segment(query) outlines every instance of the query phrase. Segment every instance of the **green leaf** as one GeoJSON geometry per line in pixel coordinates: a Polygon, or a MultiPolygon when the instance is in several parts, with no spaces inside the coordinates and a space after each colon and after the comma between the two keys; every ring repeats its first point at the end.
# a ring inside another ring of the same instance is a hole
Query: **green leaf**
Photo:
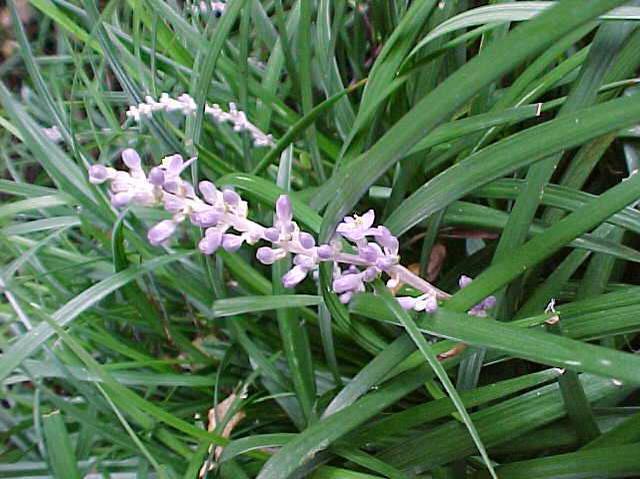
{"type": "Polygon", "coordinates": [[[246,296],[235,298],[227,298],[214,301],[212,309],[212,316],[215,318],[233,316],[248,313],[252,313],[287,308],[296,308],[310,306],[316,306],[322,303],[322,298],[318,296],[297,294],[284,294],[276,296],[246,296]]]}
{"type": "MultiPolygon", "coordinates": [[[[529,20],[554,6],[554,2],[548,1],[523,1],[521,2],[503,2],[499,4],[480,7],[466,11],[444,22],[433,30],[415,46],[410,55],[414,54],[430,42],[439,37],[457,30],[485,24],[497,24],[529,20]]],[[[618,7],[599,17],[600,20],[618,21],[623,20],[640,20],[640,7],[618,7]]]]}
{"type": "Polygon", "coordinates": [[[582,0],[567,0],[559,3],[533,20],[520,26],[508,34],[503,41],[493,43],[451,75],[432,92],[422,99],[399,121],[365,154],[337,171],[335,176],[339,179],[335,187],[335,196],[326,211],[319,238],[322,243],[329,239],[337,222],[351,210],[360,198],[376,180],[403,157],[417,142],[438,125],[446,121],[456,110],[481,89],[510,71],[529,57],[545,49],[556,40],[601,14],[622,3],[622,0],[592,1],[586,3],[582,0]]]}
{"type": "Polygon", "coordinates": [[[403,310],[399,303],[391,294],[386,287],[378,284],[376,288],[377,293],[382,297],[383,303],[401,323],[417,347],[444,387],[448,395],[455,406],[469,432],[481,455],[484,463],[494,479],[497,479],[485,447],[465,407],[447,373],[423,335],[407,312],[403,310]]]}
{"type": "MultiPolygon", "coordinates": [[[[187,257],[192,253],[181,253],[157,258],[146,262],[140,266],[128,268],[105,279],[84,291],[56,311],[52,316],[52,320],[60,326],[63,327],[69,324],[86,310],[105,297],[131,281],[144,274],[167,265],[173,262],[187,257]]],[[[44,342],[55,334],[53,329],[45,323],[41,323],[30,331],[22,336],[8,348],[0,361],[0,381],[4,380],[22,361],[39,349],[44,342]]]]}
{"type": "Polygon", "coordinates": [[[42,421],[44,436],[47,447],[48,459],[55,477],[61,479],[79,479],[82,477],[80,473],[69,435],[59,410],[43,415],[42,421]]]}
{"type": "Polygon", "coordinates": [[[423,185],[412,195],[389,217],[386,224],[395,234],[401,234],[425,218],[480,186],[559,151],[579,145],[587,141],[635,122],[640,112],[640,101],[632,98],[618,99],[559,118],[525,130],[480,151],[448,169],[423,185]],[[541,137],[545,137],[545,142],[536,141],[541,137]]]}
{"type": "Polygon", "coordinates": [[[612,447],[607,447],[551,456],[508,464],[499,467],[497,471],[502,479],[522,479],[534,477],[542,479],[552,479],[568,477],[591,477],[595,474],[599,477],[625,477],[636,474],[640,468],[640,443],[612,447]]]}

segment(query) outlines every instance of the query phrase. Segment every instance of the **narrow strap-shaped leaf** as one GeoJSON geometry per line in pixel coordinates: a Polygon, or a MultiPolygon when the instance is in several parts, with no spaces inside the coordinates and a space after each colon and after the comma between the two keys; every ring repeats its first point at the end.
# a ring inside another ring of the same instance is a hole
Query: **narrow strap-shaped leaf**
{"type": "MultiPolygon", "coordinates": [[[[144,274],[176,261],[186,258],[191,253],[182,253],[161,257],[148,261],[139,266],[131,267],[105,279],[84,291],[56,311],[52,316],[52,320],[62,327],[66,326],[86,310],[105,297],[129,282],[144,274]]],[[[47,323],[41,323],[30,331],[11,344],[0,361],[0,381],[4,380],[22,361],[32,354],[48,339],[54,335],[54,331],[47,323]]]]}
{"type": "Polygon", "coordinates": [[[496,80],[526,59],[547,47],[557,39],[601,14],[620,4],[624,0],[589,0],[565,0],[531,21],[520,26],[506,36],[503,41],[492,44],[480,54],[460,68],[431,93],[422,99],[375,144],[367,153],[336,172],[341,177],[336,187],[336,194],[326,212],[320,234],[320,242],[328,241],[336,224],[356,203],[373,182],[404,156],[421,138],[439,124],[445,121],[465,102],[486,85],[496,80]]]}
{"type": "Polygon", "coordinates": [[[381,296],[385,305],[401,323],[409,336],[413,341],[446,390],[447,394],[455,406],[481,455],[484,463],[494,479],[498,479],[496,475],[481,438],[466,409],[447,373],[423,335],[416,325],[414,321],[385,287],[378,284],[376,288],[377,293],[381,296]]]}
{"type": "Polygon", "coordinates": [[[55,477],[59,478],[80,479],[81,477],[77,462],[72,446],[70,437],[63,420],[60,411],[54,411],[42,417],[43,430],[48,454],[48,459],[55,477]]]}

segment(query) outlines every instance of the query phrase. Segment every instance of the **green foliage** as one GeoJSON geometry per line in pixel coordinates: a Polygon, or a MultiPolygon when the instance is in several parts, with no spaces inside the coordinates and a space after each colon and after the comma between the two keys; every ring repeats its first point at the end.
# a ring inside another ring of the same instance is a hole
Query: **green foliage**
{"type": "Polygon", "coordinates": [[[208,477],[278,479],[289,477],[335,478],[526,477],[640,477],[638,412],[640,305],[638,233],[640,96],[636,85],[640,62],[640,2],[619,0],[561,0],[557,2],[463,1],[229,0],[221,17],[195,11],[196,4],[155,0],[116,2],[33,0],[26,11],[22,2],[10,0],[1,14],[12,22],[0,40],[8,42],[0,72],[0,395],[2,399],[0,477],[82,477],[89,473],[127,477],[194,478],[208,469],[208,477]],[[278,195],[289,191],[297,223],[326,242],[344,215],[375,208],[378,220],[400,236],[402,262],[430,272],[432,284],[451,294],[434,314],[405,312],[382,283],[343,306],[331,290],[332,266],[324,263],[318,278],[286,291],[280,281],[290,257],[268,268],[254,260],[254,246],[205,258],[194,249],[201,232],[186,224],[171,245],[149,246],[145,231],[165,213],[138,207],[116,212],[102,187],[90,184],[86,173],[90,164],[120,165],[119,154],[126,146],[139,150],[147,167],[174,153],[199,157],[190,170],[192,181],[207,179],[236,189],[250,202],[250,217],[268,225],[278,195]],[[188,119],[161,113],[138,124],[124,114],[129,107],[163,92],[192,95],[200,108],[188,119]],[[235,103],[260,130],[273,135],[274,147],[255,148],[248,135],[210,121],[202,105],[235,103]],[[491,293],[499,302],[488,318],[471,316],[466,312],[491,293]],[[460,291],[456,281],[462,273],[475,279],[460,291]],[[44,127],[59,130],[59,142],[47,137],[44,127]]]}

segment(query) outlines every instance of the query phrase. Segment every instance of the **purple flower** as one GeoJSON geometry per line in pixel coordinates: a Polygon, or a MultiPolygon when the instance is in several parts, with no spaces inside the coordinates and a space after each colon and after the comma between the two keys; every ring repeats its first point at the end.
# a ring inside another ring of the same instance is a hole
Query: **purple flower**
{"type": "Polygon", "coordinates": [[[279,240],[280,234],[277,228],[271,227],[270,228],[266,228],[264,231],[265,238],[272,242],[275,242],[279,240]]]}
{"type": "Polygon", "coordinates": [[[359,247],[358,250],[358,254],[361,258],[369,263],[374,264],[379,257],[383,255],[381,248],[377,244],[373,243],[369,243],[359,247]]]}
{"type": "Polygon", "coordinates": [[[334,252],[332,247],[328,245],[322,245],[317,248],[317,253],[318,257],[322,260],[327,260],[331,258],[333,256],[334,252]]]}
{"type": "Polygon", "coordinates": [[[210,255],[214,253],[220,246],[222,242],[222,233],[219,229],[215,228],[208,228],[205,232],[205,236],[199,241],[198,247],[201,252],[206,255],[210,255]]]}
{"type": "Polygon", "coordinates": [[[262,264],[269,265],[285,257],[287,253],[282,249],[274,249],[267,247],[260,247],[256,253],[256,257],[262,264]]]}
{"type": "MultiPolygon", "coordinates": [[[[481,317],[487,317],[487,310],[495,307],[497,301],[494,296],[488,296],[483,300],[468,311],[469,314],[474,316],[481,317]]],[[[465,275],[461,275],[458,283],[461,289],[469,285],[473,280],[469,277],[465,275]]]]}
{"type": "Polygon", "coordinates": [[[465,275],[461,275],[458,282],[460,288],[463,288],[467,286],[472,282],[472,278],[465,275]]]}
{"type": "Polygon", "coordinates": [[[375,230],[374,234],[378,243],[384,248],[388,250],[391,254],[397,254],[399,247],[399,243],[397,237],[393,236],[389,230],[389,229],[384,226],[378,226],[375,230]]]}
{"type": "Polygon", "coordinates": [[[375,263],[377,267],[383,271],[387,270],[392,266],[398,262],[393,258],[387,256],[383,256],[383,257],[378,258],[375,263]]]}
{"type": "Polygon", "coordinates": [[[276,203],[276,216],[278,221],[283,224],[287,224],[291,222],[293,217],[293,211],[290,199],[287,195],[280,195],[276,203]]]}
{"type": "Polygon", "coordinates": [[[223,201],[231,206],[236,206],[240,203],[241,199],[239,195],[234,191],[230,189],[227,189],[223,190],[223,201]]]}
{"type": "Polygon", "coordinates": [[[164,209],[172,213],[177,213],[183,210],[186,206],[186,202],[184,198],[171,194],[165,194],[163,200],[164,209]]]}
{"type": "Polygon", "coordinates": [[[378,277],[379,272],[377,268],[373,267],[369,267],[363,272],[363,276],[362,277],[365,282],[370,282],[374,280],[378,277]]]}
{"type": "Polygon", "coordinates": [[[163,158],[162,162],[162,166],[165,170],[167,177],[178,177],[184,169],[185,164],[182,156],[178,154],[174,154],[163,158]]]}
{"type": "Polygon", "coordinates": [[[149,182],[155,186],[162,186],[165,181],[165,174],[163,170],[159,167],[155,167],[150,170],[148,177],[149,182]]]}
{"type": "Polygon", "coordinates": [[[122,191],[124,192],[119,192],[111,196],[111,203],[114,207],[119,208],[126,206],[130,203],[133,198],[133,193],[126,191],[122,191]]]}
{"type": "Polygon", "coordinates": [[[169,239],[176,229],[176,223],[171,220],[163,220],[151,228],[148,232],[147,236],[149,241],[152,245],[156,246],[164,242],[169,239]]]}
{"type": "Polygon", "coordinates": [[[363,239],[367,235],[375,233],[371,228],[375,219],[375,214],[373,210],[369,210],[362,216],[345,217],[343,222],[338,225],[336,231],[348,240],[356,242],[363,239]]]}
{"type": "Polygon", "coordinates": [[[199,186],[199,190],[205,199],[208,204],[215,205],[218,199],[218,195],[219,191],[217,189],[214,184],[208,181],[201,181],[198,186],[199,186]]]}
{"type": "Polygon", "coordinates": [[[122,151],[121,157],[123,161],[128,168],[133,171],[141,170],[141,159],[138,153],[134,149],[128,148],[122,151]]]}
{"type": "Polygon", "coordinates": [[[305,249],[310,249],[314,247],[315,245],[315,241],[314,237],[310,234],[305,232],[301,232],[299,235],[299,241],[301,246],[305,249]]]}
{"type": "Polygon", "coordinates": [[[93,165],[89,169],[89,179],[90,183],[95,184],[100,184],[106,181],[109,177],[109,172],[107,168],[102,165],[97,164],[93,165]]]}
{"type": "Polygon", "coordinates": [[[402,308],[406,310],[410,310],[414,309],[417,299],[413,297],[406,296],[404,297],[397,297],[396,299],[402,308]]]}
{"type": "Polygon", "coordinates": [[[438,307],[436,296],[430,293],[426,293],[422,295],[417,297],[398,297],[396,298],[399,303],[403,309],[407,310],[424,311],[428,313],[432,313],[436,311],[438,307]]]}
{"type": "Polygon", "coordinates": [[[364,289],[362,278],[362,274],[353,274],[349,274],[341,275],[334,279],[332,286],[334,292],[338,294],[344,293],[348,291],[359,291],[364,289]]]}
{"type": "Polygon", "coordinates": [[[295,266],[285,274],[282,278],[282,283],[285,288],[292,288],[294,287],[305,279],[308,273],[307,269],[301,266],[295,266]]]}
{"type": "Polygon", "coordinates": [[[193,213],[190,217],[193,224],[200,227],[206,228],[214,226],[219,222],[222,216],[222,212],[219,211],[214,208],[207,208],[207,209],[193,213]]]}
{"type": "Polygon", "coordinates": [[[305,268],[309,270],[311,270],[315,268],[316,267],[316,263],[312,257],[306,255],[300,254],[299,254],[294,257],[293,261],[294,265],[297,265],[305,268]]]}
{"type": "Polygon", "coordinates": [[[242,245],[245,239],[241,236],[230,234],[224,234],[222,240],[222,246],[224,250],[230,252],[234,252],[238,250],[242,245]]]}
{"type": "Polygon", "coordinates": [[[340,295],[339,296],[339,301],[343,304],[348,304],[351,300],[353,297],[354,292],[349,291],[340,295]]]}

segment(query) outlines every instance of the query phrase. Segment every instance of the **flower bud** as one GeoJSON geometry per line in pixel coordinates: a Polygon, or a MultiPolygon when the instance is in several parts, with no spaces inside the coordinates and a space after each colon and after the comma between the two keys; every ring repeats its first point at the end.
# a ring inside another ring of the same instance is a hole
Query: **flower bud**
{"type": "Polygon", "coordinates": [[[416,298],[407,296],[408,297],[398,297],[396,298],[401,307],[406,310],[410,310],[414,309],[415,306],[417,301],[416,298]]]}
{"type": "Polygon", "coordinates": [[[458,282],[460,288],[463,288],[467,286],[472,282],[472,278],[469,277],[465,275],[461,275],[458,282]]]}
{"type": "Polygon", "coordinates": [[[150,171],[148,175],[149,182],[155,186],[162,186],[165,181],[165,174],[163,170],[159,167],[153,167],[150,171]]]}
{"type": "Polygon", "coordinates": [[[256,257],[262,264],[269,265],[274,263],[278,259],[276,255],[276,251],[274,249],[267,247],[259,247],[256,253],[256,257]]]}
{"type": "Polygon", "coordinates": [[[339,301],[343,304],[348,304],[351,300],[353,296],[353,292],[350,291],[339,295],[339,301]]]}
{"type": "Polygon", "coordinates": [[[364,271],[363,276],[363,280],[366,282],[370,282],[377,278],[378,274],[378,270],[374,267],[369,267],[364,271]]]}
{"type": "Polygon", "coordinates": [[[333,250],[331,246],[324,244],[326,245],[322,245],[317,248],[317,253],[318,257],[322,260],[327,260],[333,257],[333,250]]]}
{"type": "Polygon", "coordinates": [[[279,221],[284,223],[288,223],[292,220],[293,216],[293,211],[290,199],[287,195],[280,195],[276,203],[276,215],[279,221]]]}
{"type": "Polygon", "coordinates": [[[121,157],[123,161],[127,167],[131,170],[137,170],[141,168],[141,159],[137,152],[134,149],[128,148],[122,151],[121,157]]]}
{"type": "Polygon", "coordinates": [[[239,195],[234,191],[230,189],[226,189],[224,190],[223,191],[223,198],[224,202],[232,206],[236,206],[240,203],[241,199],[239,195]]]}
{"type": "Polygon", "coordinates": [[[346,274],[339,277],[333,281],[332,287],[335,293],[340,294],[349,291],[355,291],[361,288],[362,282],[362,276],[359,274],[346,274]]]}
{"type": "Polygon", "coordinates": [[[300,266],[294,266],[291,270],[286,273],[282,278],[282,283],[285,288],[292,288],[294,287],[305,279],[308,273],[306,269],[300,266]]]}
{"type": "Polygon", "coordinates": [[[156,246],[160,244],[169,239],[176,229],[176,224],[171,220],[163,220],[151,228],[148,232],[147,237],[149,241],[152,245],[156,246]]]}
{"type": "Polygon", "coordinates": [[[206,201],[210,204],[215,204],[217,200],[217,193],[218,191],[214,185],[214,184],[208,181],[201,181],[199,184],[199,189],[206,201]]]}
{"type": "Polygon", "coordinates": [[[212,208],[210,208],[205,210],[193,213],[190,218],[193,224],[200,227],[206,228],[214,226],[219,222],[222,216],[222,213],[212,208]]]}
{"type": "Polygon", "coordinates": [[[226,251],[230,252],[234,252],[238,250],[242,245],[245,239],[241,236],[230,234],[224,234],[222,241],[222,246],[226,251]]]}
{"type": "Polygon", "coordinates": [[[106,167],[102,165],[96,164],[89,167],[89,179],[90,183],[95,184],[100,184],[107,180],[109,175],[106,167]]]}
{"type": "Polygon", "coordinates": [[[299,235],[299,241],[301,245],[304,249],[309,249],[314,247],[315,245],[315,241],[314,237],[310,234],[305,232],[301,232],[299,235]]]}
{"type": "Polygon", "coordinates": [[[264,234],[265,238],[272,242],[274,242],[278,241],[280,234],[277,228],[271,227],[264,230],[264,234]]]}
{"type": "Polygon", "coordinates": [[[133,197],[133,193],[126,191],[120,192],[111,196],[111,204],[117,208],[121,208],[128,205],[133,197]]]}
{"type": "Polygon", "coordinates": [[[219,247],[221,243],[222,239],[222,233],[218,230],[214,228],[210,228],[206,230],[205,235],[199,242],[198,247],[201,252],[206,255],[210,255],[214,253],[219,247]]]}

